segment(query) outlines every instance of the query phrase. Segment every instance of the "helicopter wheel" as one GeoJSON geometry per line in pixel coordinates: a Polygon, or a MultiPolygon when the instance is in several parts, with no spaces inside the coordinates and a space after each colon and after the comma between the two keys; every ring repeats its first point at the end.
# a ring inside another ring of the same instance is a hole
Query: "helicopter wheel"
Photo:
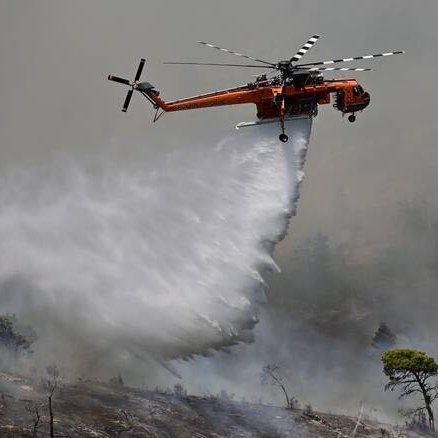
{"type": "Polygon", "coordinates": [[[356,118],[357,117],[353,114],[351,114],[350,116],[349,114],[348,121],[352,123],[355,122],[356,118]]]}
{"type": "Polygon", "coordinates": [[[284,143],[288,141],[288,136],[286,134],[282,133],[279,137],[280,141],[284,143]]]}

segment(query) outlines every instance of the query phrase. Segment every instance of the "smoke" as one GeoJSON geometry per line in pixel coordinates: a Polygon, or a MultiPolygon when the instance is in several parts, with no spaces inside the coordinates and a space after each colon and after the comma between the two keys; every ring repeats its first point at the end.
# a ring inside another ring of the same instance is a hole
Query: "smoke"
{"type": "Polygon", "coordinates": [[[0,190],[0,303],[2,310],[15,313],[22,322],[31,324],[40,336],[35,346],[35,360],[42,363],[55,362],[76,373],[113,371],[117,367],[136,367],[140,363],[158,362],[164,364],[170,359],[206,355],[242,341],[251,342],[253,328],[257,321],[258,305],[265,300],[263,271],[276,268],[271,256],[273,244],[284,237],[289,218],[294,212],[311,125],[310,119],[288,122],[289,143],[281,144],[278,140],[278,126],[257,127],[228,138],[214,147],[210,145],[184,147],[132,164],[102,163],[82,167],[64,157],[43,168],[14,169],[2,178],[0,190]]]}
{"type": "MultiPolygon", "coordinates": [[[[330,238],[320,232],[302,241],[297,240],[297,221],[293,221],[294,239],[290,254],[282,260],[283,273],[266,277],[270,285],[268,306],[264,306],[255,334],[257,342],[251,345],[241,345],[233,351],[233,355],[217,354],[213,361],[203,357],[179,369],[186,379],[190,392],[218,391],[223,389],[238,396],[284,404],[284,395],[277,389],[259,385],[261,368],[268,364],[279,364],[284,383],[291,395],[297,398],[303,407],[308,403],[318,410],[339,412],[357,415],[361,401],[371,417],[387,422],[400,422],[399,408],[411,408],[419,405],[415,396],[398,401],[397,394],[383,391],[388,378],[383,374],[381,354],[387,346],[373,347],[373,339],[381,322],[385,322],[396,335],[395,347],[412,348],[424,351],[436,359],[438,355],[437,346],[433,340],[438,328],[436,316],[438,312],[437,290],[438,278],[438,213],[431,201],[419,198],[400,204],[384,241],[374,242],[375,236],[367,229],[355,230],[341,240],[332,233],[330,238]]],[[[352,224],[348,207],[342,210],[347,225],[352,224]]],[[[321,215],[321,222],[327,221],[327,216],[321,215]]]]}

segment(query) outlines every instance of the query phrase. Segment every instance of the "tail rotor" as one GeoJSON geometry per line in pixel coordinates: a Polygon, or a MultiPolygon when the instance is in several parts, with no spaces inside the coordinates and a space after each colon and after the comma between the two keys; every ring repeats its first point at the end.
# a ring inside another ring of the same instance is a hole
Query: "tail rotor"
{"type": "Polygon", "coordinates": [[[134,90],[136,89],[145,64],[145,59],[141,59],[133,82],[126,79],[111,75],[108,76],[108,80],[109,80],[126,85],[130,86],[131,88],[127,93],[122,109],[123,112],[126,112],[130,103],[132,96],[134,90]]]}

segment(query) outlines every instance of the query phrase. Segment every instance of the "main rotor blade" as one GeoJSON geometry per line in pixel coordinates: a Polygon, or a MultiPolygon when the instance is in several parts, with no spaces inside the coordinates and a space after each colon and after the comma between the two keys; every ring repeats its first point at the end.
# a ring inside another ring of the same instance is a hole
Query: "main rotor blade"
{"type": "Polygon", "coordinates": [[[320,35],[316,34],[309,38],[309,39],[295,55],[291,58],[289,63],[293,63],[296,62],[304,55],[308,52],[320,37],[320,35]]]}
{"type": "Polygon", "coordinates": [[[391,52],[383,53],[353,57],[333,60],[310,63],[309,63],[297,65],[296,67],[310,66],[321,65],[325,65],[344,62],[348,62],[357,60],[368,59],[379,57],[383,57],[406,53],[404,52],[406,51],[394,51],[396,52],[391,52]]]}
{"type": "Polygon", "coordinates": [[[241,57],[266,64],[268,65],[275,66],[275,64],[267,61],[251,57],[238,52],[234,52],[234,51],[228,49],[215,46],[206,42],[199,41],[197,42],[201,44],[217,50],[235,55],[241,57]]]}
{"type": "Polygon", "coordinates": [[[255,65],[234,64],[214,63],[209,63],[187,62],[165,62],[162,64],[185,65],[191,65],[212,66],[223,66],[244,67],[259,68],[264,69],[269,68],[273,69],[277,68],[275,66],[255,65]]]}
{"type": "Polygon", "coordinates": [[[358,68],[338,67],[331,67],[321,68],[315,67],[307,68],[305,67],[303,68],[300,67],[296,69],[299,71],[349,71],[370,71],[373,69],[367,68],[358,68]]]}
{"type": "Polygon", "coordinates": [[[108,77],[108,81],[109,80],[120,83],[127,85],[131,85],[130,81],[126,79],[111,75],[109,75],[108,77]]]}
{"type": "Polygon", "coordinates": [[[138,81],[140,77],[145,63],[145,59],[142,58],[139,65],[134,81],[135,82],[137,82],[138,81]]]}
{"type": "Polygon", "coordinates": [[[126,112],[130,102],[133,92],[133,91],[134,90],[130,89],[127,94],[121,111],[126,112]]]}

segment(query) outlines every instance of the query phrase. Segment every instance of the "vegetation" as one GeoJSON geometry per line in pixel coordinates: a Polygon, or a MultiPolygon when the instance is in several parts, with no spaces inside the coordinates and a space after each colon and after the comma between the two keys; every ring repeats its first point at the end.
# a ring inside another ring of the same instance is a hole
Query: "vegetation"
{"type": "MultiPolygon", "coordinates": [[[[22,334],[20,328],[17,328],[18,324],[17,319],[15,315],[5,314],[0,316],[0,344],[7,349],[15,353],[26,351],[30,351],[31,344],[34,340],[34,336],[26,336],[22,334]]],[[[27,328],[29,332],[30,329],[27,328]]]]}
{"type": "Polygon", "coordinates": [[[181,383],[176,383],[174,386],[173,391],[174,395],[178,398],[185,398],[187,395],[187,391],[183,386],[181,383]]]}
{"type": "Polygon", "coordinates": [[[396,343],[397,337],[386,324],[382,322],[379,327],[374,336],[372,343],[373,348],[384,350],[392,348],[396,343]]]}
{"type": "Polygon", "coordinates": [[[118,376],[114,376],[110,378],[109,383],[113,385],[123,386],[124,385],[124,381],[121,375],[121,374],[116,375],[118,376]]]}
{"type": "Polygon", "coordinates": [[[435,431],[434,422],[434,416],[432,408],[432,402],[438,398],[438,386],[437,382],[431,383],[430,379],[438,375],[438,365],[433,358],[423,352],[411,349],[394,349],[383,352],[382,359],[384,367],[383,371],[389,378],[389,383],[385,386],[385,390],[390,390],[399,389],[401,392],[400,398],[406,397],[415,394],[421,394],[424,405],[410,411],[412,415],[427,411],[429,427],[431,431],[435,431]]]}
{"type": "Polygon", "coordinates": [[[417,432],[423,432],[427,433],[430,430],[426,416],[426,414],[422,410],[411,415],[407,414],[409,418],[406,422],[406,426],[407,430],[411,430],[417,432]]]}

